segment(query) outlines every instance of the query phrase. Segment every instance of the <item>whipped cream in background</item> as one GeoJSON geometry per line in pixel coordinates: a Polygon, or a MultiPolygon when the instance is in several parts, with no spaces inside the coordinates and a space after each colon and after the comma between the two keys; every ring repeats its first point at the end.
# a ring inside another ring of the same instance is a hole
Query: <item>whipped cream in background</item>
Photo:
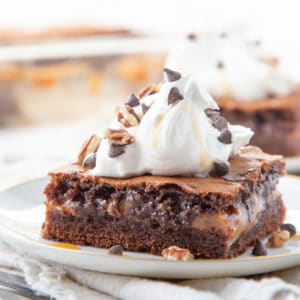
{"type": "Polygon", "coordinates": [[[284,96],[292,92],[300,84],[300,71],[297,63],[294,58],[279,58],[278,63],[272,66],[265,63],[264,59],[275,57],[269,51],[265,49],[259,40],[252,39],[248,39],[242,34],[229,34],[223,35],[218,34],[208,33],[192,39],[186,39],[173,48],[166,61],[166,66],[183,74],[192,74],[198,83],[206,89],[215,98],[232,97],[242,101],[252,101],[272,95],[284,96]]]}
{"type": "Polygon", "coordinates": [[[222,142],[218,139],[224,131],[216,128],[213,124],[213,117],[208,116],[204,109],[210,109],[214,114],[218,107],[216,103],[205,90],[201,89],[190,76],[185,76],[171,82],[167,80],[161,84],[158,92],[142,97],[137,105],[131,108],[134,115],[141,121],[133,126],[124,126],[124,122],[120,122],[120,113],[112,122],[108,129],[126,130],[126,134],[131,135],[132,142],[118,149],[121,153],[113,157],[109,155],[113,142],[103,134],[99,134],[102,139],[96,154],[96,166],[90,171],[91,175],[114,177],[128,177],[146,174],[171,176],[172,175],[206,176],[212,169],[215,163],[228,163],[230,156],[239,152],[241,146],[248,144],[253,132],[249,129],[241,126],[226,124],[231,136],[229,141],[222,142]],[[149,108],[144,115],[141,106],[149,108]]]}

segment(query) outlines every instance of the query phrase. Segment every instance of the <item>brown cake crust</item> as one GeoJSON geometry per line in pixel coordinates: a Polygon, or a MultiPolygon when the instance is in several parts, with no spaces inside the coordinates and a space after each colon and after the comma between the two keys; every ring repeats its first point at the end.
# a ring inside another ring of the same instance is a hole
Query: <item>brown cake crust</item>
{"type": "Polygon", "coordinates": [[[222,115],[230,122],[233,124],[240,124],[251,128],[255,133],[251,143],[261,148],[265,151],[272,154],[282,154],[286,156],[295,156],[300,155],[300,87],[287,96],[272,96],[262,99],[258,99],[254,101],[241,101],[231,98],[216,99],[222,111],[222,115]]]}
{"type": "Polygon", "coordinates": [[[159,255],[163,249],[173,245],[188,249],[197,257],[233,257],[243,252],[254,242],[274,230],[283,222],[285,211],[280,195],[275,189],[279,176],[284,173],[284,163],[281,156],[271,156],[263,153],[256,147],[245,147],[240,155],[232,158],[230,171],[225,178],[199,178],[143,176],[126,179],[121,179],[90,176],[81,166],[73,165],[51,172],[51,181],[45,190],[47,211],[43,237],[47,239],[106,248],[119,244],[126,250],[151,252],[159,255]],[[258,206],[264,208],[259,211],[258,206]]]}

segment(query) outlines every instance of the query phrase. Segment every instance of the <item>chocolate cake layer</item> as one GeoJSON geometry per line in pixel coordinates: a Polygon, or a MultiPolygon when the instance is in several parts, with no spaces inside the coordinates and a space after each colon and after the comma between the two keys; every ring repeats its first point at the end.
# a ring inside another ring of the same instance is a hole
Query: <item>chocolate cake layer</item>
{"type": "Polygon", "coordinates": [[[286,156],[295,156],[300,155],[300,88],[293,93],[284,97],[278,97],[270,96],[269,98],[248,102],[244,102],[233,99],[219,99],[218,102],[222,111],[222,115],[232,124],[240,124],[251,128],[255,133],[255,134],[251,141],[251,144],[258,146],[268,153],[275,154],[282,154],[286,156]]]}
{"type": "Polygon", "coordinates": [[[45,190],[47,211],[46,220],[42,236],[47,239],[85,245],[108,248],[119,243],[126,250],[150,252],[159,255],[163,249],[173,245],[188,249],[197,257],[232,257],[244,252],[254,242],[274,230],[283,222],[285,211],[280,195],[276,190],[279,176],[283,174],[284,164],[280,156],[271,156],[263,153],[256,147],[245,147],[241,155],[232,158],[230,171],[225,178],[196,178],[143,176],[127,179],[120,179],[91,176],[80,166],[74,165],[51,173],[51,181],[45,190]]]}

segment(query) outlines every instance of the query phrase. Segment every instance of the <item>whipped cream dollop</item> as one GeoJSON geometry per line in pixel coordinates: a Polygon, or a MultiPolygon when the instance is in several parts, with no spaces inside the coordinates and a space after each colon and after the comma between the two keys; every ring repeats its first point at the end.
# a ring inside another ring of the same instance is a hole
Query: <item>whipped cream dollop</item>
{"type": "Polygon", "coordinates": [[[212,96],[218,98],[224,98],[231,97],[243,101],[250,101],[259,99],[274,95],[283,96],[292,92],[300,84],[300,75],[299,68],[295,71],[295,63],[284,59],[274,60],[274,56],[261,46],[261,40],[248,40],[243,36],[231,35],[203,34],[198,36],[192,35],[173,48],[168,57],[166,63],[166,67],[176,70],[184,74],[192,74],[198,83],[202,86],[207,89],[212,96]]]}
{"type": "Polygon", "coordinates": [[[95,153],[87,155],[83,163],[91,161],[91,156],[96,159],[92,164],[93,168],[89,171],[91,175],[122,178],[147,174],[173,176],[171,175],[202,176],[210,175],[223,176],[228,170],[229,165],[228,160],[233,154],[237,154],[242,146],[248,144],[253,133],[250,129],[236,125],[231,125],[219,114],[217,104],[208,93],[200,88],[190,76],[183,76],[170,70],[166,70],[166,80],[158,86],[152,85],[141,92],[138,97],[132,95],[126,104],[120,106],[117,111],[117,115],[110,125],[100,136],[101,142],[95,153]]]}

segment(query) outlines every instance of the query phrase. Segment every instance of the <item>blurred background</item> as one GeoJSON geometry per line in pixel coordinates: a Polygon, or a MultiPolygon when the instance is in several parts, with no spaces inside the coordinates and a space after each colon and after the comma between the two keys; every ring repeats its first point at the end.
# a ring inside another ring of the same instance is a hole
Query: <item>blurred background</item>
{"type": "Polygon", "coordinates": [[[161,1],[115,0],[105,1],[95,0],[75,1],[21,1],[1,1],[0,20],[0,177],[4,185],[6,177],[18,179],[20,168],[28,171],[28,177],[45,174],[48,169],[65,162],[73,161],[85,137],[92,131],[102,128],[111,117],[115,106],[119,103],[125,101],[131,92],[136,93],[146,85],[161,80],[162,70],[167,54],[177,45],[179,40],[192,32],[223,32],[227,30],[244,31],[254,31],[268,45],[281,54],[296,55],[300,50],[300,43],[297,36],[300,26],[299,10],[300,4],[297,0],[273,1],[262,0],[242,1],[193,0],[161,1]]]}

